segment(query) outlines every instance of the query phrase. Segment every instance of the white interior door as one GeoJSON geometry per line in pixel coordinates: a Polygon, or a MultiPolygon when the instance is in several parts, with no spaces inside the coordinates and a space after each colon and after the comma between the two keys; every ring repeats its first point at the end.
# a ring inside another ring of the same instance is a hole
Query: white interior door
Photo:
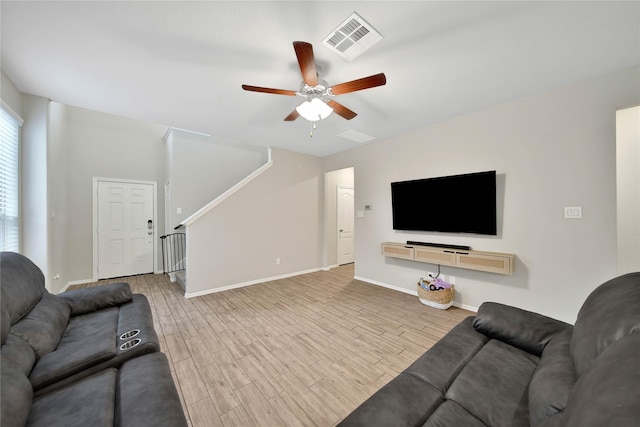
{"type": "Polygon", "coordinates": [[[98,263],[97,267],[98,279],[127,276],[139,274],[153,273],[154,269],[155,226],[154,207],[155,190],[153,184],[128,182],[104,181],[97,181],[97,201],[98,263]]]}
{"type": "Polygon", "coordinates": [[[337,201],[338,248],[338,264],[341,265],[355,262],[354,261],[354,189],[352,188],[339,186],[337,193],[338,200],[337,201]]]}

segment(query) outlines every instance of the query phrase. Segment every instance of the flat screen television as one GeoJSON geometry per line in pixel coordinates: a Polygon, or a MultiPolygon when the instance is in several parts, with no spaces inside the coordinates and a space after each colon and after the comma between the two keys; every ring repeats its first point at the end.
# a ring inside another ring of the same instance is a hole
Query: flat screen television
{"type": "Polygon", "coordinates": [[[422,231],[457,233],[468,233],[488,235],[497,235],[496,194],[496,171],[481,172],[391,183],[393,226],[393,230],[422,231]]]}

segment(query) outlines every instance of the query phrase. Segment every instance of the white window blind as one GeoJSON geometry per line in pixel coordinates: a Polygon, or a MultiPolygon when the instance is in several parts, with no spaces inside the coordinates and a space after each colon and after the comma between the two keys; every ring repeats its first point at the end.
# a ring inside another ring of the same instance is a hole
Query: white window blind
{"type": "Polygon", "coordinates": [[[5,107],[4,102],[0,111],[0,251],[19,251],[20,247],[19,212],[19,145],[20,127],[23,121],[10,109],[5,107]]]}

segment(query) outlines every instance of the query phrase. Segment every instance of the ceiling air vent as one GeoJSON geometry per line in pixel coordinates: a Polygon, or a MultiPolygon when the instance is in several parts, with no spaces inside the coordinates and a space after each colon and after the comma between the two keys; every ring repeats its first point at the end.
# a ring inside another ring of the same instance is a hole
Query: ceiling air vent
{"type": "Polygon", "coordinates": [[[354,59],[363,53],[382,39],[382,35],[360,16],[355,12],[350,16],[324,39],[322,43],[330,49],[350,61],[354,59]]]}

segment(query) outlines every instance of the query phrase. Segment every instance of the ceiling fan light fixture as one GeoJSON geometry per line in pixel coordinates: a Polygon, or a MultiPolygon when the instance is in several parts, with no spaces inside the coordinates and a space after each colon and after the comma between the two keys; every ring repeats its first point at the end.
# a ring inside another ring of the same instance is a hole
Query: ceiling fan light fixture
{"type": "Polygon", "coordinates": [[[306,100],[297,107],[296,106],[296,111],[304,118],[310,121],[315,121],[322,120],[328,117],[334,110],[330,107],[323,101],[319,98],[315,97],[308,100],[306,100]]]}

